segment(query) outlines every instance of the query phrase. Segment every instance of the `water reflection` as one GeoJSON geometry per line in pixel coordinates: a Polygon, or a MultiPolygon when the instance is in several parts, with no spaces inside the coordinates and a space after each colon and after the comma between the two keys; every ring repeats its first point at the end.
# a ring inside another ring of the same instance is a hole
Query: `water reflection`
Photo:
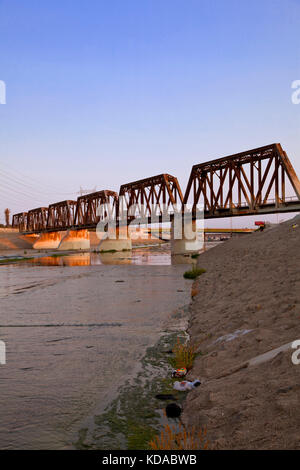
{"type": "MultiPolygon", "coordinates": [[[[82,436],[80,429],[88,429],[90,437],[95,421],[95,414],[102,414],[104,410],[117,395],[120,384],[133,379],[147,348],[154,345],[171,316],[190,302],[190,282],[182,278],[186,267],[156,266],[100,266],[105,259],[121,258],[118,262],[130,264],[137,255],[133,249],[132,254],[124,252],[111,254],[73,253],[68,256],[50,257],[51,253],[35,253],[39,258],[29,265],[29,260],[11,265],[2,266],[0,270],[0,312],[1,338],[7,345],[7,366],[0,366],[1,405],[0,434],[0,449],[70,449],[82,436]],[[85,263],[100,263],[99,267],[85,267],[85,263]],[[67,267],[67,263],[75,266],[79,263],[84,267],[67,267]]],[[[98,445],[91,440],[92,447],[98,445]]]]}
{"type": "Polygon", "coordinates": [[[131,251],[110,253],[85,253],[61,255],[43,256],[29,260],[27,263],[36,266],[55,266],[64,267],[85,266],[108,265],[171,265],[171,257],[168,252],[162,253],[152,253],[146,250],[135,250],[131,251]]]}
{"type": "Polygon", "coordinates": [[[83,253],[81,254],[72,254],[64,256],[65,255],[55,255],[35,258],[30,260],[30,263],[34,265],[45,266],[67,266],[71,267],[76,266],[87,266],[91,265],[91,258],[90,253],[83,253]]]}
{"type": "MultiPolygon", "coordinates": [[[[190,264],[196,261],[188,254],[171,256],[169,243],[164,245],[156,247],[142,247],[136,248],[131,251],[102,253],[96,252],[75,253],[63,254],[55,253],[51,255],[37,257],[29,260],[24,263],[36,266],[53,266],[64,267],[85,266],[108,265],[167,265],[190,264]]],[[[216,245],[216,243],[206,243],[200,254],[216,245]]]]}
{"type": "Polygon", "coordinates": [[[124,252],[106,253],[92,253],[91,258],[91,265],[103,264],[108,265],[127,265],[132,264],[132,252],[128,251],[124,252]]]}

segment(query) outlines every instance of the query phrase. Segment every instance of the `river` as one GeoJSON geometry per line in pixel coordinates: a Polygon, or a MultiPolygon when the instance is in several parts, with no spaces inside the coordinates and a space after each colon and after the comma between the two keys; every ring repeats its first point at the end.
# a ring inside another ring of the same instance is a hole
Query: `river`
{"type": "Polygon", "coordinates": [[[185,264],[171,265],[168,252],[154,252],[141,248],[132,254],[107,255],[104,259],[94,253],[59,257],[49,256],[10,265],[0,266],[0,339],[6,343],[6,365],[0,365],[1,412],[0,427],[0,449],[71,449],[78,438],[78,433],[84,423],[93,417],[94,410],[101,412],[115,398],[122,383],[130,376],[134,376],[148,347],[154,345],[159,338],[162,326],[174,311],[190,301],[190,281],[183,280],[183,273],[187,268],[185,264]]]}

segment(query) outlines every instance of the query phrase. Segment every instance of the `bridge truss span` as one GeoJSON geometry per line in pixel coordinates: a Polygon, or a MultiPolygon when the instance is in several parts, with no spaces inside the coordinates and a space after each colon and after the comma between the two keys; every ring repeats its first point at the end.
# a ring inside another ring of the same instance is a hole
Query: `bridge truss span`
{"type": "Polygon", "coordinates": [[[290,212],[300,210],[300,183],[287,155],[279,143],[236,154],[193,166],[184,199],[185,204],[192,200],[194,213],[198,204],[203,204],[205,218],[225,217],[230,216],[253,215],[263,213],[290,212]],[[289,193],[293,193],[293,196],[286,196],[286,183],[291,187],[289,193]]]}
{"type": "Polygon", "coordinates": [[[60,202],[49,205],[47,223],[47,229],[50,230],[65,230],[65,229],[73,226],[75,221],[76,201],[70,200],[67,200],[60,202]]]}
{"type": "Polygon", "coordinates": [[[286,153],[279,144],[272,144],[195,165],[192,169],[184,197],[176,177],[166,173],[125,184],[120,187],[119,194],[109,190],[98,191],[78,197],[77,201],[68,200],[17,214],[13,215],[13,227],[18,227],[22,233],[34,233],[69,230],[96,229],[99,222],[106,224],[110,220],[117,226],[149,223],[166,222],[174,218],[174,214],[188,211],[195,221],[200,215],[206,219],[300,211],[300,181],[286,153]]]}
{"type": "Polygon", "coordinates": [[[130,223],[133,219],[146,221],[156,219],[158,220],[174,213],[174,211],[181,208],[183,201],[183,195],[180,186],[176,177],[168,174],[161,174],[156,176],[125,184],[120,187],[119,198],[119,219],[124,220],[124,213],[130,223]]]}
{"type": "Polygon", "coordinates": [[[81,228],[95,228],[99,222],[109,219],[116,219],[116,214],[118,199],[118,195],[116,192],[107,190],[100,191],[81,196],[77,200],[75,219],[75,225],[81,228]]]}
{"type": "Polygon", "coordinates": [[[44,231],[47,231],[48,209],[48,207],[41,207],[28,211],[27,216],[27,225],[26,232],[32,233],[36,232],[37,233],[44,231]]]}
{"type": "Polygon", "coordinates": [[[18,228],[20,232],[25,232],[27,229],[27,212],[23,212],[15,214],[14,213],[12,220],[12,227],[14,228],[18,228]]]}

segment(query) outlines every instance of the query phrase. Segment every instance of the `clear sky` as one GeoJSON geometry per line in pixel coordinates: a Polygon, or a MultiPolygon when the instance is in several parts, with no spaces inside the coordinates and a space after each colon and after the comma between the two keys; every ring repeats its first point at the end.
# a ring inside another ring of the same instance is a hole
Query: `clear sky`
{"type": "Polygon", "coordinates": [[[291,104],[291,83],[300,78],[300,0],[26,0],[0,0],[0,80],[5,81],[7,89],[6,104],[0,107],[0,223],[6,206],[17,212],[69,198],[76,198],[80,187],[118,190],[120,184],[164,172],[177,176],[184,190],[193,164],[274,142],[281,142],[300,176],[300,105],[291,104]]]}

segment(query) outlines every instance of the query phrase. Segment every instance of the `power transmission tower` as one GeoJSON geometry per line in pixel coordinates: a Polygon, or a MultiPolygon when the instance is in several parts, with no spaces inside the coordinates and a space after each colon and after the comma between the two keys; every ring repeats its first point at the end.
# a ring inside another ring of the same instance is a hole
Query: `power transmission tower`
{"type": "Polygon", "coordinates": [[[80,185],[80,191],[79,191],[75,194],[79,194],[81,196],[95,192],[96,192],[96,190],[97,186],[96,186],[92,189],[83,189],[80,185]]]}

